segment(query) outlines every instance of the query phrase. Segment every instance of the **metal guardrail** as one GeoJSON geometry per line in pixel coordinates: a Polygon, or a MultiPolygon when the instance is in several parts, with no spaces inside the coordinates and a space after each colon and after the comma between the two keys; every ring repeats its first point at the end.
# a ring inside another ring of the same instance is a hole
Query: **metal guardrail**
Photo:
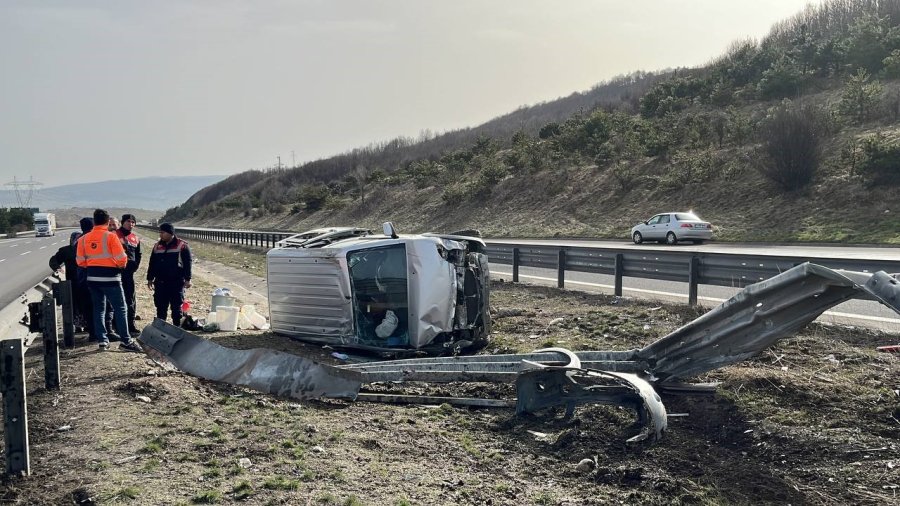
{"type": "Polygon", "coordinates": [[[72,315],[73,305],[71,281],[60,281],[52,277],[46,278],[25,294],[25,302],[40,295],[40,301],[28,303],[26,307],[21,301],[15,301],[1,311],[3,327],[0,342],[0,392],[2,399],[4,425],[5,473],[11,475],[30,475],[30,452],[24,355],[35,338],[35,332],[43,336],[45,383],[47,389],[59,390],[61,382],[59,354],[59,323],[57,301],[62,311],[64,346],[74,347],[74,325],[72,315]],[[20,324],[20,318],[27,306],[28,325],[27,332],[20,324]]]}
{"type": "MultiPolygon", "coordinates": [[[[268,248],[274,247],[277,242],[295,234],[293,233],[240,230],[212,229],[203,229],[183,227],[177,227],[176,234],[180,237],[190,239],[195,239],[253,247],[268,248]]],[[[139,225],[138,228],[147,230],[158,231],[156,227],[144,225],[139,225]]]]}
{"type": "MultiPolygon", "coordinates": [[[[622,296],[622,278],[629,277],[684,282],[688,284],[688,303],[696,306],[699,284],[740,288],[768,279],[804,262],[810,262],[834,269],[873,273],[880,271],[900,273],[900,261],[814,257],[762,255],[653,250],[649,251],[619,248],[537,245],[506,243],[494,243],[486,240],[488,257],[491,264],[512,265],[512,282],[518,282],[520,267],[555,269],[557,273],[557,287],[564,288],[567,271],[612,275],[615,279],[614,294],[622,296]]],[[[255,247],[270,248],[278,241],[294,234],[282,232],[201,229],[178,226],[177,234],[184,237],[255,247]]]]}

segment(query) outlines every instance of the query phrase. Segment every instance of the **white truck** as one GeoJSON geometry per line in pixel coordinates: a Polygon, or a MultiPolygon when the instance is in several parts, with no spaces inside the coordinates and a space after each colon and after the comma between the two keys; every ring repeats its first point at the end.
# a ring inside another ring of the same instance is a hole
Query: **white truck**
{"type": "Polygon", "coordinates": [[[55,215],[52,213],[34,213],[33,219],[35,230],[35,237],[50,236],[54,236],[56,231],[56,224],[55,215]]]}

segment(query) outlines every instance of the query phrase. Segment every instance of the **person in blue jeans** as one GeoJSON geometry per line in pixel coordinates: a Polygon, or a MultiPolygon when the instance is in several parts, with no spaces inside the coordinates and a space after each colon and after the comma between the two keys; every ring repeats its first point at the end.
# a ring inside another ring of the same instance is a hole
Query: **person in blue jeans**
{"type": "Polygon", "coordinates": [[[127,257],[124,248],[115,233],[108,230],[109,214],[104,210],[98,209],[93,212],[94,228],[77,240],[76,261],[79,266],[86,269],[87,281],[93,304],[93,315],[94,327],[98,338],[100,351],[109,349],[109,340],[104,323],[104,317],[107,301],[113,307],[115,327],[122,339],[119,349],[123,351],[143,352],[142,348],[129,334],[127,322],[127,312],[121,274],[127,263],[127,257]]]}

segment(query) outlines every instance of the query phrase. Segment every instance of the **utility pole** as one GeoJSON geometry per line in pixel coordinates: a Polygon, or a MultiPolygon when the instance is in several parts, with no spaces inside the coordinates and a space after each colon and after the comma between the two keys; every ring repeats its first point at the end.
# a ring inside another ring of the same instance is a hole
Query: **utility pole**
{"type": "Polygon", "coordinates": [[[279,154],[277,157],[277,167],[280,171],[281,167],[281,158],[279,154]]]}

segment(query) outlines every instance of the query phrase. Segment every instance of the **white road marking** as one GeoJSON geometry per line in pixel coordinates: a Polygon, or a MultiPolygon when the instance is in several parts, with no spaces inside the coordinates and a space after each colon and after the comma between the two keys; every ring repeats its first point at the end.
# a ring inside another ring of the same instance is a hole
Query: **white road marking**
{"type": "Polygon", "coordinates": [[[26,255],[30,253],[31,253],[31,251],[27,251],[19,255],[22,256],[26,255]]]}
{"type": "Polygon", "coordinates": [[[0,259],[0,263],[2,263],[3,262],[7,260],[5,259],[0,259]]]}
{"type": "Polygon", "coordinates": [[[20,245],[18,244],[14,244],[9,247],[16,247],[20,245]]]}
{"type": "Polygon", "coordinates": [[[41,250],[46,248],[48,246],[43,246],[39,248],[41,250]]]}

